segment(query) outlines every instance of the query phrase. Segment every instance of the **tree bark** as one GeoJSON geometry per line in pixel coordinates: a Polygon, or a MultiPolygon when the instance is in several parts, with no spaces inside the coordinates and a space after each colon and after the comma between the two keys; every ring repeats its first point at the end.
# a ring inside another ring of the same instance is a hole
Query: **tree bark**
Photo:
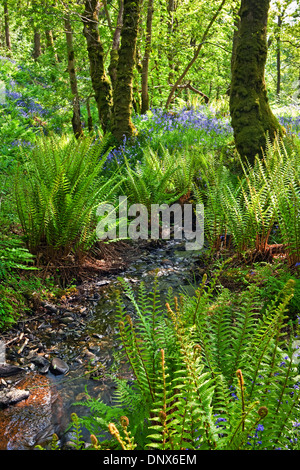
{"type": "Polygon", "coordinates": [[[104,62],[104,50],[100,38],[98,27],[98,20],[100,4],[98,0],[86,0],[85,5],[85,11],[82,18],[84,26],[84,30],[83,31],[86,38],[90,67],[90,74],[98,111],[99,120],[104,133],[109,132],[111,125],[112,103],[112,91],[110,83],[105,71],[104,62]]]}
{"type": "MultiPolygon", "coordinates": [[[[170,40],[171,43],[173,43],[172,39],[171,39],[174,33],[175,26],[174,25],[174,16],[176,9],[176,4],[175,0],[167,0],[167,9],[168,13],[167,24],[168,36],[170,40]]],[[[168,83],[171,85],[174,81],[174,77],[175,77],[174,73],[175,69],[174,58],[174,52],[173,45],[169,50],[167,55],[168,59],[169,66],[168,83]]]]}
{"type": "Polygon", "coordinates": [[[7,1],[4,1],[4,13],[5,31],[5,44],[7,49],[10,50],[11,50],[11,43],[9,25],[9,17],[7,1]]]}
{"type": "Polygon", "coordinates": [[[50,50],[53,55],[55,62],[58,62],[58,57],[56,53],[55,48],[53,36],[52,30],[47,30],[45,31],[47,46],[49,50],[50,50]]]}
{"type": "Polygon", "coordinates": [[[40,57],[42,53],[41,42],[41,36],[39,31],[35,28],[34,31],[34,43],[33,58],[36,60],[40,57]]]}
{"type": "Polygon", "coordinates": [[[280,98],[281,86],[281,36],[282,18],[279,14],[278,16],[277,21],[278,29],[278,30],[276,38],[276,53],[277,73],[277,88],[276,86],[277,97],[280,98]]]}
{"type": "Polygon", "coordinates": [[[86,106],[88,118],[88,127],[89,133],[92,133],[93,131],[93,121],[91,113],[90,104],[90,97],[88,97],[86,101],[86,106]]]}
{"type": "Polygon", "coordinates": [[[232,74],[230,98],[230,112],[236,147],[242,158],[246,157],[250,163],[254,162],[256,154],[261,154],[266,144],[266,134],[273,140],[276,133],[283,131],[278,121],[271,111],[268,101],[265,79],[265,67],[267,56],[267,25],[270,0],[241,0],[239,29],[233,51],[232,66],[232,74]]]}
{"type": "Polygon", "coordinates": [[[142,64],[142,84],[141,82],[142,87],[141,98],[142,102],[141,107],[141,114],[144,114],[149,108],[149,99],[148,84],[148,80],[149,62],[151,49],[152,31],[152,25],[153,13],[154,9],[153,6],[154,0],[148,0],[147,16],[146,37],[145,50],[143,59],[142,64]]]}
{"type": "Polygon", "coordinates": [[[131,137],[134,133],[134,127],[131,120],[132,104],[133,93],[132,92],[133,74],[136,52],[136,45],[138,29],[138,25],[140,10],[140,0],[124,0],[124,7],[123,26],[121,36],[121,45],[119,50],[119,54],[117,70],[117,78],[113,95],[113,114],[112,133],[117,142],[121,142],[124,137],[131,137]]]}
{"type": "Polygon", "coordinates": [[[117,20],[117,24],[114,33],[113,37],[112,48],[110,52],[110,58],[109,73],[112,85],[113,89],[116,83],[117,75],[118,53],[120,45],[120,41],[122,28],[123,24],[123,18],[124,4],[123,0],[120,0],[119,5],[119,10],[117,20]]]}
{"type": "Polygon", "coordinates": [[[70,19],[68,14],[64,19],[65,27],[66,41],[67,45],[68,63],[68,69],[70,81],[71,91],[73,95],[73,110],[72,125],[74,134],[76,138],[82,137],[83,133],[81,122],[80,110],[80,106],[77,82],[76,72],[75,65],[75,58],[73,42],[73,34],[70,19]]]}

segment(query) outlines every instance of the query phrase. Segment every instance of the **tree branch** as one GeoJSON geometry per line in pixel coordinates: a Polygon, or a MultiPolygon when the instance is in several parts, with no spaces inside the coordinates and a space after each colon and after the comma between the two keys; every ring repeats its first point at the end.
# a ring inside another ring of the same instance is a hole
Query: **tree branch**
{"type": "Polygon", "coordinates": [[[174,94],[176,90],[190,69],[196,61],[198,57],[203,45],[205,42],[211,28],[215,22],[224,5],[226,2],[226,0],[222,0],[221,5],[220,3],[219,7],[211,19],[202,37],[201,41],[196,50],[192,59],[185,68],[182,73],[176,81],[171,90],[166,103],[165,107],[168,108],[172,100],[174,94]]]}

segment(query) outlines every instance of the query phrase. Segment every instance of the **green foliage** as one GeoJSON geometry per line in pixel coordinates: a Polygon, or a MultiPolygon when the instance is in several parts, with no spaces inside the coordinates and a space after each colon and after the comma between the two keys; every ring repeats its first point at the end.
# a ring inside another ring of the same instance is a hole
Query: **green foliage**
{"type": "Polygon", "coordinates": [[[299,217],[300,211],[300,181],[299,177],[300,161],[300,157],[299,148],[291,143],[287,142],[287,146],[277,140],[273,146],[268,145],[265,161],[265,170],[264,174],[268,184],[269,191],[271,194],[273,210],[274,210],[283,242],[286,246],[288,254],[289,264],[294,265],[300,262],[300,221],[299,217]]]}
{"type": "Polygon", "coordinates": [[[285,247],[290,265],[295,265],[300,262],[299,243],[300,232],[299,219],[300,210],[299,175],[299,149],[296,142],[289,138],[284,142],[278,138],[272,143],[268,140],[265,154],[263,159],[256,158],[255,165],[242,165],[243,171],[238,180],[232,175],[229,169],[220,162],[213,162],[205,167],[204,176],[205,185],[197,183],[194,188],[197,201],[205,205],[206,233],[212,249],[219,249],[223,240],[230,236],[237,253],[241,255],[248,251],[255,251],[264,254],[267,250],[270,237],[274,230],[274,226],[278,228],[277,236],[285,247]]]}
{"type": "Polygon", "coordinates": [[[72,251],[77,254],[89,250],[96,238],[95,219],[96,209],[99,204],[112,198],[116,187],[116,177],[106,181],[103,175],[103,166],[106,159],[106,154],[102,155],[102,144],[92,138],[85,138],[79,141],[65,137],[61,138],[53,137],[38,140],[32,151],[22,150],[22,163],[15,180],[15,192],[18,214],[29,250],[34,253],[43,248],[47,250],[50,257],[56,256],[60,253],[65,256],[72,251]]]}
{"type": "Polygon", "coordinates": [[[34,262],[34,257],[23,245],[20,239],[16,238],[7,238],[0,241],[0,280],[5,278],[13,269],[21,269],[25,270],[32,269],[37,269],[29,264],[34,262]]]}
{"type": "Polygon", "coordinates": [[[130,202],[144,204],[149,211],[151,208],[151,204],[171,203],[179,199],[181,195],[176,189],[173,181],[176,177],[177,171],[177,167],[175,159],[171,159],[167,150],[163,149],[163,153],[164,157],[160,158],[158,154],[150,149],[146,149],[141,162],[137,162],[135,168],[132,168],[129,162],[125,156],[125,167],[124,174],[125,178],[122,187],[123,193],[127,195],[130,202]]]}
{"type": "Polygon", "coordinates": [[[240,295],[233,295],[224,289],[215,296],[218,274],[208,284],[206,276],[193,297],[185,296],[173,299],[171,294],[164,310],[156,281],[153,290],[149,293],[142,284],[137,297],[124,282],[124,292],[131,300],[135,313],[129,315],[120,296],[118,304],[118,323],[123,350],[135,377],[134,385],[130,387],[118,381],[117,404],[114,413],[123,412],[129,419],[129,428],[138,447],[163,450],[198,449],[240,450],[245,449],[275,449],[286,444],[288,431],[299,418],[299,382],[298,369],[294,359],[295,344],[294,335],[297,331],[288,326],[286,314],[289,302],[293,295],[294,282],[290,279],[265,310],[261,312],[261,298],[257,287],[254,283],[240,295]],[[289,342],[283,339],[287,326],[289,330],[289,342]]]}

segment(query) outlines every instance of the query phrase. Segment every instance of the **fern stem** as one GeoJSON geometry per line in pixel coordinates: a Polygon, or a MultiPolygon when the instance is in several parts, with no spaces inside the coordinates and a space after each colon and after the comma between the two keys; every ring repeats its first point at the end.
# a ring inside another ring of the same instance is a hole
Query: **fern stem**
{"type": "Polygon", "coordinates": [[[242,413],[242,430],[244,433],[245,427],[245,407],[244,388],[244,381],[242,372],[239,368],[236,373],[239,382],[241,394],[242,413]]]}

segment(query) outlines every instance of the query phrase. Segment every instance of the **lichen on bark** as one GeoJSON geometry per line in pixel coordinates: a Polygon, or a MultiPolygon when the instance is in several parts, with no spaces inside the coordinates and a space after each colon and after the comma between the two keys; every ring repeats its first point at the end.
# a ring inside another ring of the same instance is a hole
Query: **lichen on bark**
{"type": "Polygon", "coordinates": [[[232,75],[230,95],[230,112],[236,147],[242,158],[247,158],[250,163],[254,162],[256,155],[260,155],[265,148],[267,135],[272,141],[277,133],[283,135],[284,130],[270,109],[265,80],[265,66],[267,58],[267,31],[268,13],[270,5],[270,0],[241,0],[241,6],[239,12],[238,30],[234,41],[232,61],[232,75]]]}

